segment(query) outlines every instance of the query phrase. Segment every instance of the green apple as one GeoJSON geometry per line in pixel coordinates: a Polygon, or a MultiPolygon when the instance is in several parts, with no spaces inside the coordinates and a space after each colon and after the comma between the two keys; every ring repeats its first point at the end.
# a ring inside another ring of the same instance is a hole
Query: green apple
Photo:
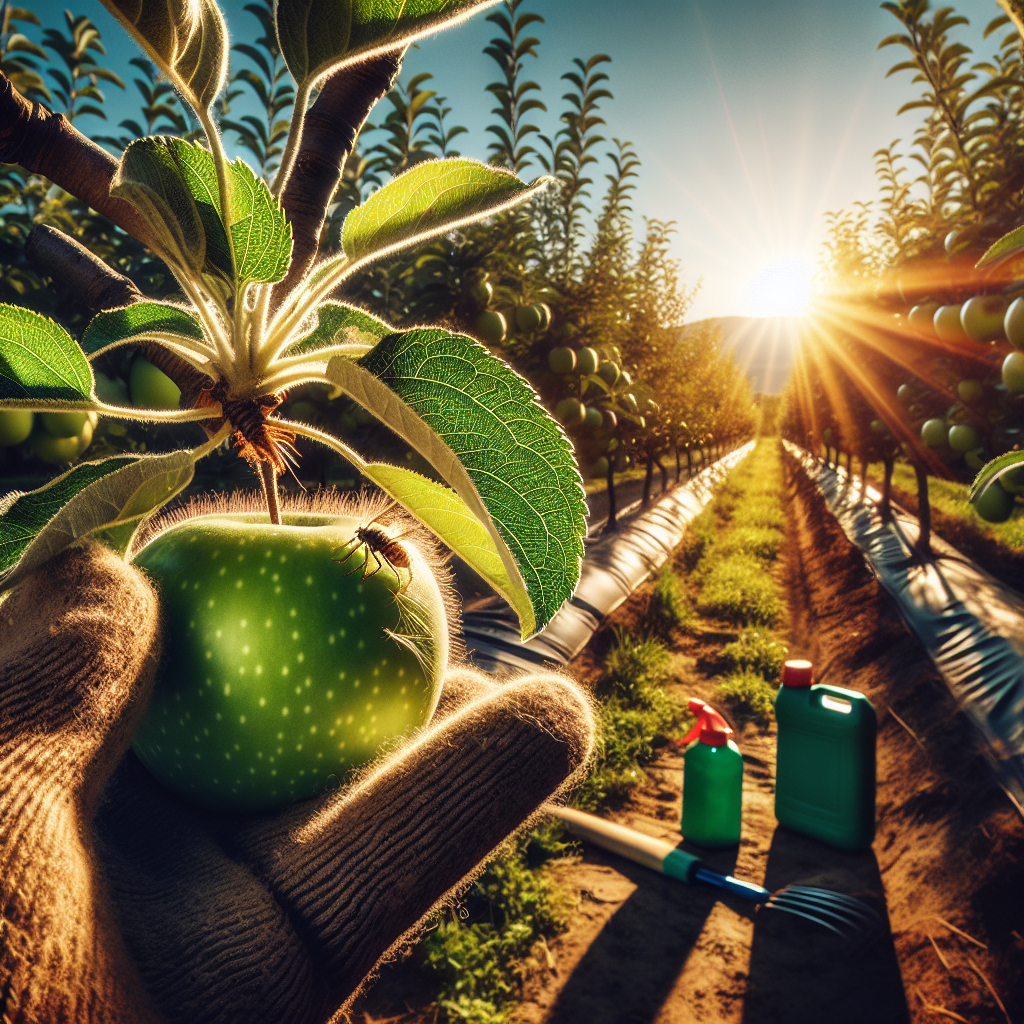
{"type": "Polygon", "coordinates": [[[950,448],[959,453],[964,454],[975,449],[981,445],[982,438],[980,433],[972,424],[955,424],[948,429],[948,443],[950,448]]]}
{"type": "Polygon", "coordinates": [[[551,309],[547,304],[542,302],[536,304],[541,314],[542,319],[541,330],[547,331],[551,326],[553,317],[551,309]]]}
{"type": "Polygon", "coordinates": [[[287,409],[286,418],[308,423],[313,422],[318,418],[319,413],[316,407],[311,403],[304,400],[293,402],[287,409]]]}
{"type": "Polygon", "coordinates": [[[585,376],[597,373],[600,363],[600,357],[596,350],[590,347],[583,347],[577,353],[577,371],[580,375],[585,376]]]}
{"type": "Polygon", "coordinates": [[[21,410],[0,410],[0,447],[7,447],[17,445],[26,440],[32,432],[34,415],[31,411],[21,410]]]}
{"type": "Polygon", "coordinates": [[[1024,352],[1014,351],[1007,355],[1002,364],[1002,382],[1010,393],[1015,394],[1024,393],[1024,352]]]}
{"type": "Polygon", "coordinates": [[[588,470],[588,477],[592,479],[601,479],[606,477],[609,469],[609,462],[608,458],[604,456],[600,456],[591,464],[588,470]]]}
{"type": "Polygon", "coordinates": [[[1014,348],[1019,350],[1024,349],[1024,295],[1013,300],[1006,312],[1003,323],[1004,333],[1007,339],[1014,348]]]}
{"type": "Polygon", "coordinates": [[[622,395],[622,402],[629,411],[634,413],[638,412],[638,403],[634,393],[628,392],[622,395]]]}
{"type": "Polygon", "coordinates": [[[978,401],[984,392],[981,384],[978,380],[972,379],[967,379],[959,382],[957,386],[957,393],[959,398],[964,402],[970,403],[978,401]]]}
{"type": "Polygon", "coordinates": [[[1024,466],[1020,466],[1005,473],[999,478],[999,482],[1002,486],[1009,494],[1016,495],[1024,494],[1024,466]]]}
{"type": "Polygon", "coordinates": [[[940,418],[932,418],[925,421],[921,429],[920,436],[922,441],[928,446],[934,448],[939,448],[946,445],[948,437],[948,428],[945,420],[940,418]]]}
{"type": "Polygon", "coordinates": [[[147,713],[132,742],[138,755],[153,774],[171,790],[196,803],[231,811],[264,811],[314,795],[342,779],[348,769],[373,759],[382,742],[427,723],[436,705],[448,656],[448,632],[443,600],[431,567],[410,543],[398,540],[408,567],[397,566],[358,540],[355,531],[366,522],[352,515],[284,514],[284,525],[272,526],[264,513],[205,515],[169,527],[144,547],[134,560],[158,585],[165,628],[164,655],[147,713]]]}
{"type": "Polygon", "coordinates": [[[611,433],[616,429],[618,422],[618,418],[616,414],[613,410],[607,409],[602,411],[603,428],[606,432],[611,433]]]}
{"type": "Polygon", "coordinates": [[[975,472],[980,471],[988,461],[987,454],[983,446],[977,448],[964,454],[964,461],[967,466],[975,472]]]}
{"type": "Polygon", "coordinates": [[[921,335],[930,336],[934,335],[934,317],[940,307],[939,303],[932,301],[914,306],[909,312],[908,321],[912,330],[921,335]]]}
{"type": "Polygon", "coordinates": [[[985,487],[973,502],[973,507],[980,517],[988,522],[999,523],[1007,521],[1013,512],[1014,499],[1012,495],[1008,494],[999,481],[994,481],[985,487]]]}
{"type": "Polygon", "coordinates": [[[969,340],[961,324],[961,305],[945,305],[938,308],[933,319],[933,324],[935,332],[942,341],[949,343],[961,343],[969,340]]]}
{"type": "Polygon", "coordinates": [[[600,365],[598,369],[598,374],[610,387],[614,387],[618,383],[620,376],[620,368],[614,361],[605,359],[601,361],[600,365]]]}
{"type": "Polygon", "coordinates": [[[476,333],[483,342],[492,345],[499,345],[504,341],[507,331],[507,324],[505,318],[501,313],[494,311],[485,311],[476,318],[475,325],[476,333]]]}
{"type": "Polygon", "coordinates": [[[41,413],[39,418],[44,429],[56,438],[68,438],[80,436],[87,421],[87,414],[80,412],[68,412],[64,413],[41,413]]]}
{"type": "Polygon", "coordinates": [[[549,353],[548,360],[549,367],[554,373],[565,374],[570,373],[574,371],[576,367],[576,355],[574,350],[566,345],[552,349],[549,353]]]}
{"type": "Polygon", "coordinates": [[[469,294],[471,298],[479,307],[487,307],[493,298],[493,287],[487,279],[483,278],[474,283],[469,290],[469,294]]]}
{"type": "Polygon", "coordinates": [[[586,418],[586,407],[576,398],[569,397],[561,400],[557,403],[555,410],[555,418],[569,429],[582,426],[586,418]]]}
{"type": "Polygon", "coordinates": [[[875,418],[871,421],[869,425],[870,430],[877,435],[881,435],[885,433],[887,429],[883,420],[875,418]]]}
{"type": "Polygon", "coordinates": [[[178,409],[181,394],[180,389],[164,372],[147,360],[138,356],[132,364],[129,376],[129,390],[133,406],[138,408],[157,409],[178,409]]]}
{"type": "Polygon", "coordinates": [[[515,307],[515,319],[518,330],[525,332],[532,332],[538,330],[542,327],[544,319],[543,311],[535,304],[515,307]]]}
{"type": "Polygon", "coordinates": [[[1008,305],[1006,298],[1002,294],[975,296],[965,302],[961,309],[961,324],[968,337],[979,343],[985,343],[1001,339],[1004,335],[1003,325],[1008,305]]]}
{"type": "Polygon", "coordinates": [[[600,430],[603,424],[603,418],[602,411],[595,406],[586,407],[584,427],[592,432],[600,430]]]}
{"type": "Polygon", "coordinates": [[[832,440],[833,431],[830,427],[826,427],[822,432],[822,437],[823,441],[827,444],[832,440]]]}
{"type": "Polygon", "coordinates": [[[93,421],[87,417],[80,435],[69,437],[56,437],[48,431],[40,427],[36,428],[28,440],[31,451],[39,458],[50,464],[61,465],[78,459],[85,451],[91,442],[94,428],[93,421]]]}
{"type": "Polygon", "coordinates": [[[908,406],[913,399],[913,390],[909,384],[904,383],[896,390],[897,398],[903,405],[908,406]]]}

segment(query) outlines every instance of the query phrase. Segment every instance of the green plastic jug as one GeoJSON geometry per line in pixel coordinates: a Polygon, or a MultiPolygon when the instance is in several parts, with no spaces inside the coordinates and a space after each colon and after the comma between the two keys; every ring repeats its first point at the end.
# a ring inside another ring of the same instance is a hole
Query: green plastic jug
{"type": "Polygon", "coordinates": [[[812,667],[809,661],[789,661],[784,666],[781,685],[774,704],[778,729],[775,816],[782,825],[849,852],[867,849],[873,841],[875,824],[875,760],[876,714],[869,700],[860,692],[829,685],[812,685],[812,667]]]}
{"type": "Polygon", "coordinates": [[[740,840],[741,821],[743,762],[738,746],[728,738],[733,731],[716,710],[698,699],[690,699],[688,708],[698,716],[697,724],[679,744],[692,742],[684,754],[684,774],[681,830],[686,839],[705,847],[722,847],[736,845],[740,840]]]}

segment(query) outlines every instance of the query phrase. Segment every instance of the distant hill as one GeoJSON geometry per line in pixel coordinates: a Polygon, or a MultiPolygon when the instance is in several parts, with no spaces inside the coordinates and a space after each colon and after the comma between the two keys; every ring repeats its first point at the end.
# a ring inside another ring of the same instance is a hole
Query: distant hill
{"type": "Polygon", "coordinates": [[[695,322],[683,328],[683,334],[703,323],[717,324],[723,331],[726,351],[732,352],[737,363],[746,373],[754,393],[779,394],[789,377],[793,365],[798,337],[798,321],[793,318],[782,317],[760,318],[731,316],[695,322]]]}

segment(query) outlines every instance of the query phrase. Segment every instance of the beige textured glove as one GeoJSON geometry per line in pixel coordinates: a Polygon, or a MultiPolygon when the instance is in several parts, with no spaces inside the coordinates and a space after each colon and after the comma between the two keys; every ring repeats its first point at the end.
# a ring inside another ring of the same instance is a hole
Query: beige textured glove
{"type": "Polygon", "coordinates": [[[382,956],[409,937],[432,907],[464,886],[491,852],[579,772],[592,750],[593,723],[586,697],[562,677],[545,672],[498,685],[468,670],[449,673],[441,706],[430,727],[349,789],[268,817],[231,818],[194,809],[161,788],[128,750],[131,735],[145,708],[159,647],[158,600],[142,576],[105,549],[90,546],[59,555],[0,603],[0,1021],[39,1024],[74,1022],[216,1021],[243,1024],[327,1021],[349,1002],[382,956]]]}

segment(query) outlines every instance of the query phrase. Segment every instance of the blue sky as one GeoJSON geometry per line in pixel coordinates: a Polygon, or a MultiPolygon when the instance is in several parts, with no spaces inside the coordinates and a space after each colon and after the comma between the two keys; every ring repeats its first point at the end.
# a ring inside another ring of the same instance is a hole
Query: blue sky
{"type": "MultiPolygon", "coordinates": [[[[900,26],[871,0],[535,0],[528,6],[546,19],[534,32],[542,39],[537,61],[527,61],[526,73],[540,83],[550,112],[536,119],[546,133],[556,130],[566,84],[558,81],[573,59],[607,52],[614,100],[604,103],[607,136],[632,140],[643,164],[634,206],[637,215],[677,221],[674,250],[688,285],[704,280],[691,317],[757,314],[755,283],[775,264],[797,261],[813,263],[824,232],[824,213],[876,195],[873,152],[898,138],[909,139],[917,125],[914,112],[896,118],[898,106],[918,93],[908,74],[884,78],[904,50],[893,47],[878,52],[877,43],[900,26]]],[[[434,87],[449,98],[453,121],[471,130],[458,141],[464,154],[485,158],[492,98],[483,88],[495,78],[496,66],[481,52],[496,28],[482,17],[426,41],[406,60],[406,73],[433,72],[434,87]]],[[[954,6],[972,22],[960,35],[980,59],[994,53],[996,39],[982,40],[982,28],[1000,12],[994,0],[955,0],[954,6]]],[[[73,9],[89,15],[102,28],[114,68],[127,77],[131,48],[97,0],[84,0],[73,9]]],[[[235,41],[253,32],[256,23],[239,0],[225,3],[235,41]]],[[[69,0],[28,1],[45,21],[56,22],[69,0]]]]}

